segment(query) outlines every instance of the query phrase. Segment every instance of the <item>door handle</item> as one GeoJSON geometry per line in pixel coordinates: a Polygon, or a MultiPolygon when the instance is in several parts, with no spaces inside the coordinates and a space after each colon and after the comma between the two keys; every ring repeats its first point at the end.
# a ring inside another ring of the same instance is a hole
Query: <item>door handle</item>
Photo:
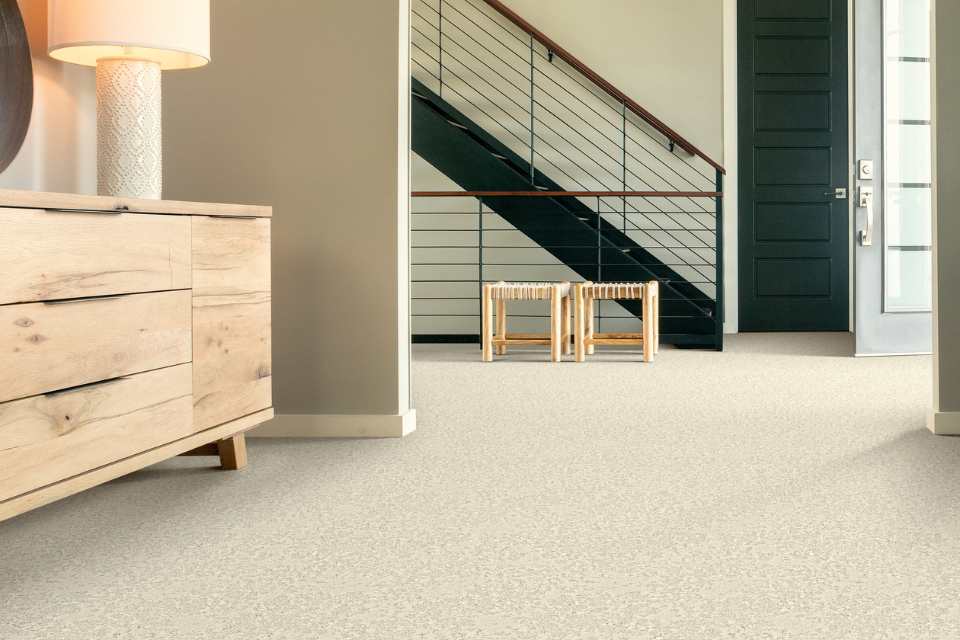
{"type": "Polygon", "coordinates": [[[838,187],[833,191],[829,191],[824,193],[825,196],[832,197],[836,199],[847,199],[847,188],[843,187],[838,187]]]}
{"type": "Polygon", "coordinates": [[[872,246],[873,231],[874,223],[873,196],[873,187],[862,186],[859,188],[858,207],[866,209],[866,225],[865,229],[859,231],[858,236],[860,245],[865,247],[872,246]]]}

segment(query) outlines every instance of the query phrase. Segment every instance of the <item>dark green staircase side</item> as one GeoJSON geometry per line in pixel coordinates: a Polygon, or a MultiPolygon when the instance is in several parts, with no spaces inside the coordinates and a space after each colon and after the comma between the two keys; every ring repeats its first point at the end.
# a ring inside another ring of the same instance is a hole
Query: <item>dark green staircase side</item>
{"type": "MultiPolygon", "coordinates": [[[[484,204],[586,280],[623,281],[643,281],[656,279],[661,282],[661,337],[664,342],[689,347],[720,348],[714,317],[715,304],[699,289],[575,197],[484,197],[484,204]],[[602,254],[602,266],[598,275],[597,254],[602,254]]],[[[530,182],[530,164],[416,79],[412,79],[412,147],[415,152],[466,191],[563,191],[562,187],[538,170],[534,172],[535,188],[530,182]]],[[[638,303],[622,302],[622,306],[637,317],[641,317],[641,309],[638,303]]]]}

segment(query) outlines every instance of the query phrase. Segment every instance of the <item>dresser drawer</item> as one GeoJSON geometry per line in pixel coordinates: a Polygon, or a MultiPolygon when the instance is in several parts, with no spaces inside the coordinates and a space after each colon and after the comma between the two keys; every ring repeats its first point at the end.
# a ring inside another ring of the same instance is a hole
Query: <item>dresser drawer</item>
{"type": "Polygon", "coordinates": [[[191,435],[193,431],[191,390],[192,386],[191,364],[185,364],[65,391],[0,404],[0,502],[27,492],[191,435]]]}
{"type": "Polygon", "coordinates": [[[0,304],[179,289],[191,287],[190,242],[190,219],[183,216],[66,212],[40,210],[0,209],[0,285],[0,304]]]}
{"type": "Polygon", "coordinates": [[[191,361],[191,292],[187,290],[130,295],[111,298],[97,298],[58,303],[34,303],[0,306],[0,402],[67,388],[191,361]]]}

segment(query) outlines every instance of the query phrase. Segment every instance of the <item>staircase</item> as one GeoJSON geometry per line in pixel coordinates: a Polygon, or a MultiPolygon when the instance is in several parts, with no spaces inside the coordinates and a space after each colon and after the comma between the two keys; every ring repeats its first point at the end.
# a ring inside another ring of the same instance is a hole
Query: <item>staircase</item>
{"type": "MultiPolygon", "coordinates": [[[[479,334],[479,303],[456,286],[502,279],[660,280],[662,288],[661,329],[663,341],[682,346],[722,349],[722,241],[722,168],[692,145],[496,0],[413,0],[412,150],[458,187],[440,192],[414,193],[414,328],[416,341],[475,340],[479,334]],[[462,318],[455,333],[436,332],[441,319],[462,318]],[[500,232],[525,240],[507,246],[495,239],[500,232]],[[418,218],[446,221],[440,229],[416,222],[418,218]],[[456,202],[449,212],[433,202],[456,202]],[[528,277],[532,266],[542,273],[540,278],[528,277]],[[476,222],[466,227],[460,215],[476,222]]],[[[640,307],[625,301],[597,321],[622,324],[641,318],[640,307]]]]}

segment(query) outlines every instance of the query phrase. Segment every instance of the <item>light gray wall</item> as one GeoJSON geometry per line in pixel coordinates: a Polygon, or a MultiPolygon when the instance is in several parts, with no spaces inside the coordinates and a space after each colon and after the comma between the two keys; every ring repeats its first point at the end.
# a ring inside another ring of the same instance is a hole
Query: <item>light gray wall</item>
{"type": "Polygon", "coordinates": [[[274,205],[273,254],[275,404],[278,414],[404,414],[409,407],[407,277],[408,151],[407,2],[370,0],[240,2],[235,0],[212,0],[212,64],[199,70],[167,73],[164,78],[165,197],[274,205]]]}
{"type": "Polygon", "coordinates": [[[935,161],[936,165],[934,233],[934,425],[936,432],[960,434],[960,250],[960,182],[960,77],[957,72],[960,61],[960,40],[954,36],[960,21],[960,4],[952,0],[937,0],[935,10],[936,39],[934,56],[935,80],[935,161]]]}
{"type": "Polygon", "coordinates": [[[96,193],[96,106],[94,73],[92,69],[59,62],[47,57],[47,0],[18,0],[27,30],[33,59],[34,79],[34,102],[30,129],[19,153],[13,162],[0,176],[0,188],[80,193],[96,193]]]}
{"type": "Polygon", "coordinates": [[[723,111],[722,0],[578,0],[503,0],[507,5],[709,155],[722,164],[723,148],[723,111]]]}

